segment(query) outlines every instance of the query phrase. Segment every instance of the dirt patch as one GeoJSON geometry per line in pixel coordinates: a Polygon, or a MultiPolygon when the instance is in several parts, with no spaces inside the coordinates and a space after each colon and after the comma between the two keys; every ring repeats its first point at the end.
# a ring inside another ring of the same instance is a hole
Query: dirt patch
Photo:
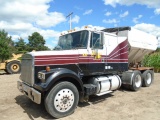
{"type": "MultiPolygon", "coordinates": [[[[149,87],[143,87],[137,92],[133,92],[122,89],[118,90],[113,93],[98,97],[90,97],[90,99],[88,103],[80,103],[77,108],[73,114],[64,118],[59,119],[62,120],[94,120],[125,120],[123,119],[132,120],[159,120],[160,118],[160,75],[159,73],[155,73],[155,80],[153,84],[149,87]]],[[[11,75],[0,73],[0,119],[3,120],[18,120],[16,119],[23,120],[36,120],[53,119],[46,111],[44,106],[42,105],[38,105],[34,103],[29,99],[25,96],[20,93],[17,88],[17,80],[19,80],[19,74],[11,75]]]]}

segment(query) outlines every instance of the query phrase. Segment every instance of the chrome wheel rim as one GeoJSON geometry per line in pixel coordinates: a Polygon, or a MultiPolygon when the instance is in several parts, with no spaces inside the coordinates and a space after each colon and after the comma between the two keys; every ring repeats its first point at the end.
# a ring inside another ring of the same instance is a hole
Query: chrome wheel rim
{"type": "Polygon", "coordinates": [[[62,112],[66,112],[67,111],[73,106],[74,102],[74,96],[73,92],[69,89],[63,89],[59,91],[56,95],[54,101],[54,105],[57,111],[62,112]]]}
{"type": "Polygon", "coordinates": [[[151,73],[147,73],[146,77],[147,79],[146,80],[147,84],[151,84],[152,78],[152,77],[151,73]]]}
{"type": "Polygon", "coordinates": [[[138,74],[135,78],[135,85],[137,88],[141,86],[141,76],[139,75],[138,74]]]}

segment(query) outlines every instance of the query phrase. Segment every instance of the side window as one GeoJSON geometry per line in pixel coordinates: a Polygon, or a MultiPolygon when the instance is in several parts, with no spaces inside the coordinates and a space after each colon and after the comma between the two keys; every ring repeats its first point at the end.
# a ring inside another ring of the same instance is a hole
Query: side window
{"type": "Polygon", "coordinates": [[[101,40],[101,35],[98,33],[92,33],[91,36],[90,47],[96,49],[94,48],[102,49],[103,48],[103,44],[101,40]]]}

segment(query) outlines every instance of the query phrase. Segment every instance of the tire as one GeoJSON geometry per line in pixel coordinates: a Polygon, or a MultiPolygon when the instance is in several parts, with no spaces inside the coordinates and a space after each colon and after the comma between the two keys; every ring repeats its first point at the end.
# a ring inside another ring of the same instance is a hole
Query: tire
{"type": "Polygon", "coordinates": [[[142,76],[140,71],[136,70],[137,71],[133,71],[132,81],[132,85],[130,87],[131,90],[136,91],[137,91],[141,88],[142,84],[142,76]]]}
{"type": "Polygon", "coordinates": [[[6,68],[6,72],[10,74],[14,74],[22,72],[21,71],[21,65],[19,61],[12,61],[8,63],[7,62],[6,68]]]}
{"type": "Polygon", "coordinates": [[[149,87],[152,83],[154,78],[153,75],[153,71],[149,70],[147,70],[143,72],[142,77],[143,80],[142,85],[144,87],[149,87]]]}
{"type": "Polygon", "coordinates": [[[44,102],[45,106],[46,109],[49,114],[56,118],[59,118],[67,116],[73,113],[78,103],[79,99],[79,93],[75,85],[69,82],[61,82],[59,83],[53,87],[46,97],[44,102]]]}

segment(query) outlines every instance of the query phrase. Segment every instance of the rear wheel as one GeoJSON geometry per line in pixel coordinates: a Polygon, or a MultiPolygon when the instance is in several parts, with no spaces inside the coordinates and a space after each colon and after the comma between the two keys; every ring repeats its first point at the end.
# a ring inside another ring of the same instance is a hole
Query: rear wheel
{"type": "Polygon", "coordinates": [[[152,84],[153,80],[153,71],[149,70],[145,70],[147,71],[144,71],[142,75],[143,81],[142,86],[144,87],[148,87],[152,84]]]}
{"type": "Polygon", "coordinates": [[[47,112],[51,115],[56,118],[59,118],[64,117],[73,113],[78,103],[79,99],[79,94],[77,89],[75,85],[69,82],[62,82],[60,83],[59,83],[51,89],[51,90],[48,94],[45,99],[45,105],[47,112]]]}
{"type": "Polygon", "coordinates": [[[130,86],[131,90],[136,91],[137,91],[141,88],[142,84],[142,81],[141,72],[136,70],[135,72],[134,70],[134,73],[132,77],[132,85],[130,86]]]}
{"type": "Polygon", "coordinates": [[[8,63],[7,62],[6,69],[5,71],[10,74],[13,74],[20,73],[21,69],[21,65],[19,61],[12,61],[8,63]]]}

